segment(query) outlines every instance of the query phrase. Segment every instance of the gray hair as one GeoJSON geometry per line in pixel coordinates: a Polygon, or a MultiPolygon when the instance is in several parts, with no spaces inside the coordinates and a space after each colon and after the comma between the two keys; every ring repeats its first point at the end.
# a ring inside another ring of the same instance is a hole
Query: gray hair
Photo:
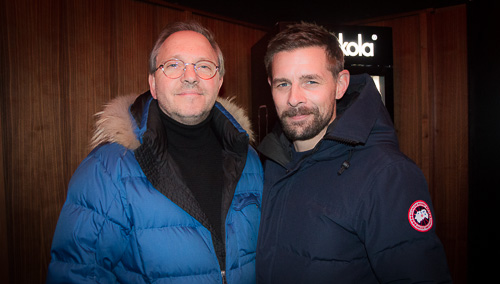
{"type": "Polygon", "coordinates": [[[183,31],[193,31],[202,34],[209,42],[214,50],[217,54],[217,64],[219,67],[219,73],[222,78],[225,72],[224,61],[223,54],[214,38],[213,34],[206,28],[197,22],[193,21],[189,21],[187,22],[175,22],[170,24],[166,26],[160,34],[151,52],[149,60],[149,73],[152,74],[156,71],[157,67],[157,57],[159,53],[161,47],[165,40],[171,35],[176,32],[183,31]]]}

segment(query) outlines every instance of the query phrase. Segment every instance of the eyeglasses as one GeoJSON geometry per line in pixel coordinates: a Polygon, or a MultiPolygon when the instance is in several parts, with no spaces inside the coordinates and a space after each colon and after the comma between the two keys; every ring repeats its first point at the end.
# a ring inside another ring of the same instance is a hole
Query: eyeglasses
{"type": "Polygon", "coordinates": [[[176,79],[180,77],[185,73],[187,65],[193,65],[196,75],[202,79],[207,80],[213,78],[219,68],[216,64],[210,61],[206,60],[199,61],[195,63],[185,63],[180,60],[168,60],[157,68],[156,70],[161,69],[166,76],[171,79],[176,79]]]}

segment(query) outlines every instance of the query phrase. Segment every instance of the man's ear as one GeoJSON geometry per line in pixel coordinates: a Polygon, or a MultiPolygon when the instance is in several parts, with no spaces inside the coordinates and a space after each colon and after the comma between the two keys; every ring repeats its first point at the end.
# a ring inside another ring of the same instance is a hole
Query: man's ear
{"type": "Polygon", "coordinates": [[[346,91],[349,85],[350,78],[350,74],[348,70],[341,70],[343,71],[339,72],[337,79],[337,83],[336,98],[338,100],[342,98],[346,91]]]}
{"type": "Polygon", "coordinates": [[[218,92],[219,93],[223,83],[223,77],[220,77],[219,81],[220,79],[218,92]]]}
{"type": "Polygon", "coordinates": [[[157,99],[156,92],[155,79],[154,74],[150,74],[148,78],[150,89],[150,91],[154,99],[157,99]]]}

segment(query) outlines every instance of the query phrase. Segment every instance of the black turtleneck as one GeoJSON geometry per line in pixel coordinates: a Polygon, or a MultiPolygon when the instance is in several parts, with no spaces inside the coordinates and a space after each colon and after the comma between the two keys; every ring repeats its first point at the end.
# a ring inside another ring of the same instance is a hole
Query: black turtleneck
{"type": "Polygon", "coordinates": [[[221,209],[223,182],[222,161],[222,147],[211,126],[212,112],[204,121],[197,125],[186,125],[179,123],[160,111],[163,124],[166,130],[167,135],[168,151],[178,166],[186,184],[193,194],[205,214],[214,228],[220,240],[222,223],[221,214],[221,209]]]}

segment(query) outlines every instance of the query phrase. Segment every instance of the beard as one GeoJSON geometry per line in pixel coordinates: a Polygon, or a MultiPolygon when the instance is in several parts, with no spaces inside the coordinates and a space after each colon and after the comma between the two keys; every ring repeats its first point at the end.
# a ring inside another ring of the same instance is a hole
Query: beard
{"type": "Polygon", "coordinates": [[[324,116],[321,116],[318,108],[298,107],[300,108],[292,108],[283,112],[280,116],[280,119],[284,133],[287,138],[292,141],[300,141],[312,139],[316,136],[329,125],[330,121],[333,116],[333,112],[334,108],[332,107],[331,111],[324,116]],[[300,115],[312,115],[312,120],[310,119],[298,122],[294,122],[287,119],[289,117],[300,115]]]}

